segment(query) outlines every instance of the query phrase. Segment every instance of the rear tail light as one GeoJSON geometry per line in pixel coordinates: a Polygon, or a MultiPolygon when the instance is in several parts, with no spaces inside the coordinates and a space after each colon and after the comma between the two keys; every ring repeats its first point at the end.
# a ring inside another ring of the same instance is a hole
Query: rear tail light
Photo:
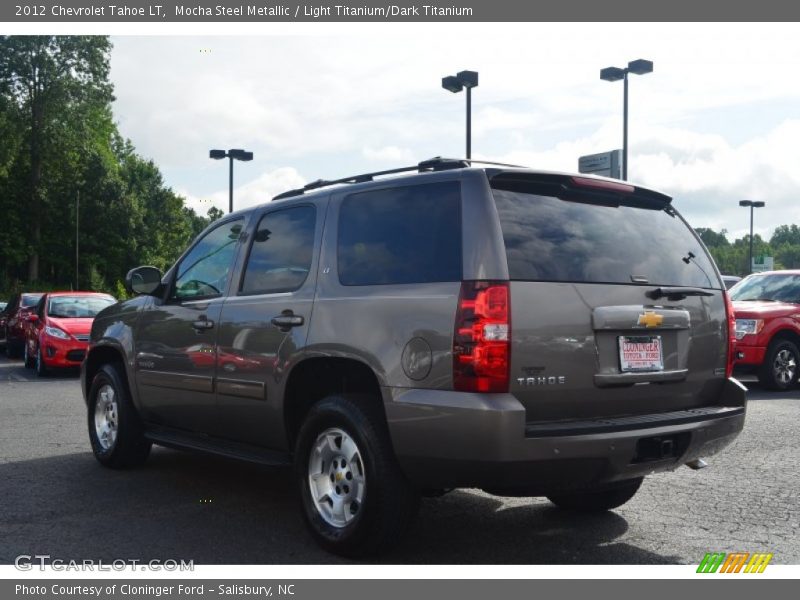
{"type": "Polygon", "coordinates": [[[505,281],[464,281],[461,287],[455,325],[453,345],[453,375],[454,389],[460,391],[485,392],[507,392],[509,384],[510,346],[510,304],[509,283],[505,281]]]}
{"type": "Polygon", "coordinates": [[[729,295],[727,291],[723,291],[725,300],[728,329],[727,359],[726,366],[726,377],[731,377],[735,360],[736,323],[735,315],[733,305],[729,295]]]}

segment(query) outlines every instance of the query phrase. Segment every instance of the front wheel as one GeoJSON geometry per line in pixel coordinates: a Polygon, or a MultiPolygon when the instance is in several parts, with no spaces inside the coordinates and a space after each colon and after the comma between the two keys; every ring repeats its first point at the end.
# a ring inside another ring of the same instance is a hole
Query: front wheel
{"type": "Polygon", "coordinates": [[[139,465],[147,459],[152,445],[145,437],[139,417],[131,401],[127,387],[120,373],[121,366],[106,364],[101,367],[91,384],[87,409],[89,436],[94,456],[102,465],[112,468],[125,468],[139,465]]]}
{"type": "MultiPolygon", "coordinates": [[[[41,345],[37,349],[35,360],[35,370],[38,377],[46,377],[48,374],[48,369],[44,361],[42,354],[41,345]]],[[[26,346],[27,349],[27,343],[26,346]]]]}
{"type": "Polygon", "coordinates": [[[346,556],[374,555],[385,551],[398,542],[414,521],[420,496],[406,478],[396,461],[383,415],[376,403],[380,401],[370,396],[329,396],[313,406],[299,432],[295,455],[295,478],[301,496],[304,517],[314,537],[327,551],[346,556]]]}
{"type": "Polygon", "coordinates": [[[795,384],[798,378],[798,363],[800,356],[797,346],[793,342],[786,340],[775,340],[768,346],[764,361],[758,372],[759,381],[764,387],[774,390],[786,390],[795,384]]]}
{"type": "Polygon", "coordinates": [[[592,489],[548,495],[548,499],[559,508],[581,512],[602,512],[616,508],[624,504],[634,496],[641,485],[643,478],[637,478],[592,489]]]}

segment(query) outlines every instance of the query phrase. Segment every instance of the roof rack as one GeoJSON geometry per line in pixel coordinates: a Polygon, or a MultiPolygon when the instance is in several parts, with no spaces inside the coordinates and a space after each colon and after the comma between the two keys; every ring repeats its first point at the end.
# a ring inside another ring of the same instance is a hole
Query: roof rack
{"type": "Polygon", "coordinates": [[[337,184],[352,184],[372,181],[377,177],[413,171],[421,172],[429,172],[463,168],[468,167],[475,163],[496,166],[519,168],[526,168],[517,165],[468,159],[462,159],[435,157],[421,162],[416,165],[350,176],[334,180],[324,180],[320,179],[307,184],[301,188],[293,189],[274,196],[272,201],[302,195],[306,192],[337,184]]]}

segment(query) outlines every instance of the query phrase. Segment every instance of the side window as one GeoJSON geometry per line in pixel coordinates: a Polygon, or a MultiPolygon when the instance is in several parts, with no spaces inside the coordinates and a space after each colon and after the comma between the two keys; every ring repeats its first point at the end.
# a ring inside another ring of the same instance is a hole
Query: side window
{"type": "Polygon", "coordinates": [[[221,295],[225,290],[233,263],[238,240],[242,230],[243,218],[224,223],[206,234],[194,247],[179,265],[172,298],[179,300],[188,300],[196,298],[207,298],[221,295]]]}
{"type": "Polygon", "coordinates": [[[380,190],[350,195],[342,202],[339,217],[338,246],[338,271],[341,284],[347,286],[460,281],[462,277],[462,262],[460,204],[460,185],[457,181],[436,183],[380,190]]]}
{"type": "Polygon", "coordinates": [[[265,214],[259,222],[248,258],[240,291],[241,295],[264,294],[295,291],[301,287],[307,278],[312,261],[316,215],[316,209],[311,206],[300,206],[265,214]]]}

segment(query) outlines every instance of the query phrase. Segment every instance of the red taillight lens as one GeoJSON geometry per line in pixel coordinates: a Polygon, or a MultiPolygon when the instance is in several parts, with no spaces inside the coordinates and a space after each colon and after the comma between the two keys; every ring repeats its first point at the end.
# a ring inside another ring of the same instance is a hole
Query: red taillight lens
{"type": "Polygon", "coordinates": [[[735,360],[736,321],[733,304],[727,291],[723,291],[726,307],[726,314],[728,326],[728,341],[727,350],[728,350],[726,366],[726,377],[731,377],[735,360]]]}
{"type": "Polygon", "coordinates": [[[460,391],[489,392],[507,392],[509,381],[510,349],[510,298],[508,282],[481,281],[466,281],[462,283],[457,310],[453,346],[453,371],[454,389],[460,391]]]}

